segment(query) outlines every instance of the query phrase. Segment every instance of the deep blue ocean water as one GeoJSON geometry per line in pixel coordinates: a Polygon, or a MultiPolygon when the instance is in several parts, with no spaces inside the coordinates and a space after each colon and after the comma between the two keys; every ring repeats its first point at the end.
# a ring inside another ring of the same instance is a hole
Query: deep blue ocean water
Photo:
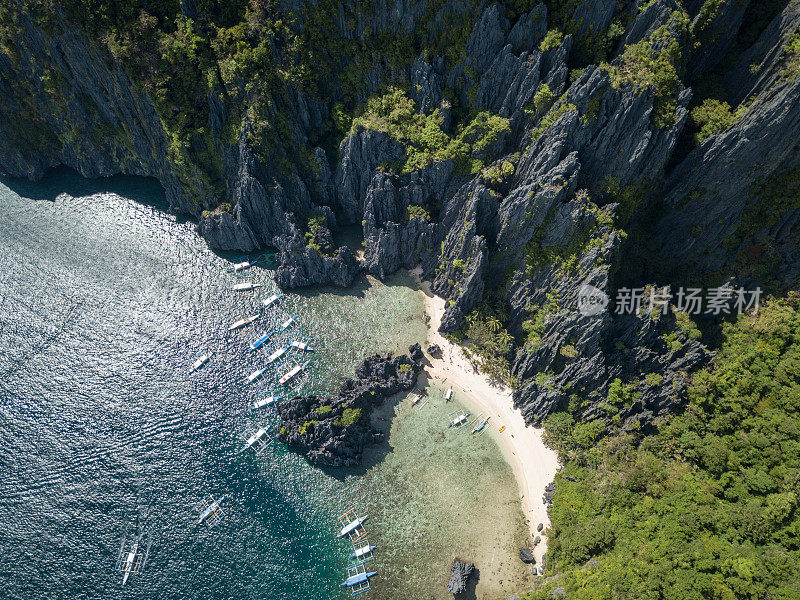
{"type": "MultiPolygon", "coordinates": [[[[0,599],[164,598],[177,599],[221,598],[325,599],[342,597],[338,586],[346,560],[341,543],[334,537],[337,513],[358,500],[348,479],[326,475],[277,445],[257,459],[239,452],[243,439],[260,421],[245,409],[255,396],[243,380],[259,363],[243,350],[257,329],[229,335],[226,325],[249,313],[274,289],[269,270],[257,268],[250,279],[266,284],[258,293],[231,294],[230,261],[209,251],[191,225],[165,213],[162,190],[151,181],[129,177],[93,182],[60,170],[39,183],[0,181],[0,599]],[[144,528],[154,539],[145,570],[123,588],[114,569],[121,539],[144,528]],[[225,519],[212,530],[196,526],[195,504],[207,494],[227,495],[225,519]],[[210,364],[194,375],[186,373],[192,357],[207,348],[217,351],[210,364]]],[[[393,348],[403,337],[403,294],[388,287],[376,292],[366,283],[346,293],[327,291],[291,296],[284,305],[321,347],[309,385],[321,390],[334,384],[367,352],[393,348]]]]}

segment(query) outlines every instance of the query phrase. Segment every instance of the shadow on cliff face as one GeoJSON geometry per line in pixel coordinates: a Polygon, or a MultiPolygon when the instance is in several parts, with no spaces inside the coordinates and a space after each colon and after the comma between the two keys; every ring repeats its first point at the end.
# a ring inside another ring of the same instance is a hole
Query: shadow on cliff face
{"type": "Polygon", "coordinates": [[[164,189],[156,179],[138,176],[117,175],[112,177],[91,179],[84,177],[77,172],[65,166],[50,170],[40,181],[31,181],[19,178],[2,178],[0,182],[19,195],[32,200],[44,200],[54,202],[59,195],[66,194],[75,197],[81,197],[104,193],[111,193],[126,197],[144,205],[169,213],[169,205],[165,196],[164,189]]]}

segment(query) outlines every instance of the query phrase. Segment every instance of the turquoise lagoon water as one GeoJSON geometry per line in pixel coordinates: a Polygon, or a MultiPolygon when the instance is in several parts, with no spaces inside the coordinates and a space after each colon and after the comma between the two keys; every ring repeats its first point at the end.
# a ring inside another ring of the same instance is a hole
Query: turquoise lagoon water
{"type": "MultiPolygon", "coordinates": [[[[259,392],[243,380],[264,360],[244,351],[257,329],[230,334],[227,325],[252,311],[275,288],[269,269],[255,269],[248,279],[265,284],[257,293],[231,294],[230,258],[211,253],[189,224],[165,213],[162,192],[153,182],[132,178],[91,182],[60,170],[41,183],[0,182],[0,424],[0,598],[215,598],[338,599],[347,550],[334,536],[337,514],[354,504],[370,514],[373,543],[379,544],[375,598],[442,598],[444,575],[456,553],[479,556],[487,567],[478,593],[494,594],[525,581],[508,557],[525,535],[512,475],[488,437],[468,443],[441,438],[446,407],[434,402],[413,414],[406,403],[387,405],[375,420],[390,433],[389,443],[370,451],[366,465],[355,471],[323,471],[276,444],[257,458],[239,452],[243,438],[261,422],[246,409],[259,392]],[[148,564],[141,575],[123,588],[114,567],[121,540],[143,526],[153,537],[148,564]],[[196,526],[195,504],[207,494],[226,495],[224,520],[212,530],[196,526]],[[194,355],[210,349],[217,353],[206,367],[192,376],[186,371],[194,355]]],[[[288,295],[284,305],[320,349],[312,366],[307,390],[331,390],[367,353],[402,349],[426,337],[421,296],[402,275],[385,284],[364,278],[347,291],[325,290],[288,295]]]]}

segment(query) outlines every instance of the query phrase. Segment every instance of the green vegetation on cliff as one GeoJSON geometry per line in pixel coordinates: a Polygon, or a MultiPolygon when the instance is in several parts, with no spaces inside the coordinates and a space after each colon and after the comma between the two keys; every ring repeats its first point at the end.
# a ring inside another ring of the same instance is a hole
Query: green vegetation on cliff
{"type": "Polygon", "coordinates": [[[478,155],[497,141],[499,137],[510,130],[508,119],[485,112],[479,112],[464,126],[458,128],[453,138],[442,129],[442,118],[438,108],[426,116],[418,112],[412,99],[401,89],[391,88],[387,94],[370,98],[362,115],[353,120],[352,132],[364,129],[383,131],[406,146],[406,157],[398,167],[399,172],[405,173],[420,169],[435,161],[456,160],[465,172],[476,173],[484,166],[478,155]]]}
{"type": "MultiPolygon", "coordinates": [[[[800,597],[800,295],[793,293],[786,299],[769,301],[755,316],[743,316],[724,327],[724,343],[711,367],[694,375],[684,412],[664,420],[653,434],[621,433],[600,439],[604,427],[595,421],[577,423],[566,413],[553,414],[546,422],[546,436],[566,464],[558,476],[551,514],[548,561],[549,578],[529,599],[549,599],[551,590],[562,587],[573,600],[612,598],[693,600],[710,599],[787,599],[800,597]]],[[[624,385],[614,392],[624,400],[624,385]]]]}

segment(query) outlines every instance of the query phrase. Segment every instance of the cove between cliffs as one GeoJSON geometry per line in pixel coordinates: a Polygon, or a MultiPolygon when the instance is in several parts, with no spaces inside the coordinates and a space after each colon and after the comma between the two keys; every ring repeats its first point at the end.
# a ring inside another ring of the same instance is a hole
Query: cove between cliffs
{"type": "Polygon", "coordinates": [[[542,499],[547,487],[554,479],[559,464],[556,452],[545,445],[542,438],[543,428],[527,427],[520,412],[514,408],[511,389],[499,382],[493,380],[475,368],[459,346],[438,333],[446,302],[431,292],[430,283],[420,280],[420,269],[415,269],[412,273],[424,296],[425,309],[429,319],[428,343],[438,345],[442,350],[438,356],[429,356],[430,366],[427,370],[430,377],[444,386],[453,388],[456,399],[462,401],[474,414],[481,413],[490,417],[488,433],[495,441],[512,469],[519,488],[524,514],[529,527],[532,539],[540,537],[542,541],[533,549],[536,560],[539,565],[546,551],[546,538],[538,528],[538,524],[549,525],[549,518],[546,505],[542,499]],[[498,430],[505,427],[502,433],[498,430]]]}

